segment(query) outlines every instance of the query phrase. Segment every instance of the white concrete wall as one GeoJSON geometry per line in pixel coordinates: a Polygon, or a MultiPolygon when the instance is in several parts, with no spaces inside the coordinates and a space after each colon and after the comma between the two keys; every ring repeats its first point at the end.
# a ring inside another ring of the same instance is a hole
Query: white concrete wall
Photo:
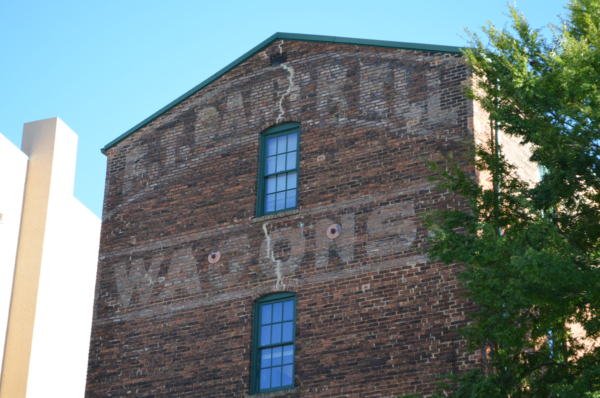
{"type": "Polygon", "coordinates": [[[19,235],[22,212],[28,157],[0,133],[0,213],[2,217],[0,224],[0,384],[2,379],[2,366],[8,321],[19,235]]]}
{"type": "Polygon", "coordinates": [[[52,396],[79,398],[84,395],[100,232],[100,220],[73,197],[77,140],[77,135],[60,119],[54,118],[25,124],[22,149],[29,158],[11,304],[3,368],[4,376],[0,385],[0,398],[38,398],[52,396]]]}
{"type": "Polygon", "coordinates": [[[85,388],[87,365],[92,319],[92,314],[100,232],[100,220],[76,199],[72,197],[66,197],[59,203],[51,203],[47,231],[52,231],[47,237],[45,243],[45,256],[41,270],[27,390],[27,398],[47,398],[49,391],[59,391],[61,397],[76,398],[83,397],[85,388]]]}

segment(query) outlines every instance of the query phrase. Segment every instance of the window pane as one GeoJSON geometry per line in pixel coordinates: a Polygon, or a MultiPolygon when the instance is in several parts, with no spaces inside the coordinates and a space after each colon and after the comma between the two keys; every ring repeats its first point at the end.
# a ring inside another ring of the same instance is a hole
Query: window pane
{"type": "Polygon", "coordinates": [[[296,207],[296,189],[294,189],[292,190],[286,191],[286,208],[296,207]]]}
{"type": "Polygon", "coordinates": [[[297,143],[298,137],[297,133],[293,133],[293,134],[288,135],[288,149],[287,147],[288,152],[297,150],[297,143]]]}
{"type": "Polygon", "coordinates": [[[282,322],[282,311],[283,303],[277,303],[273,304],[273,323],[282,322]]]}
{"type": "Polygon", "coordinates": [[[270,367],[271,365],[271,349],[269,348],[265,349],[262,349],[261,352],[261,368],[270,367]]]}
{"type": "Polygon", "coordinates": [[[271,344],[276,344],[281,342],[281,333],[282,327],[281,329],[282,324],[276,324],[272,325],[272,333],[271,344]]]}
{"type": "Polygon", "coordinates": [[[274,367],[273,369],[272,367],[271,387],[272,388],[281,386],[281,372],[282,368],[280,367],[274,367]]]}
{"type": "Polygon", "coordinates": [[[292,322],[285,322],[283,325],[283,340],[281,340],[285,342],[288,341],[292,341],[293,327],[292,322]]]}
{"type": "Polygon", "coordinates": [[[287,189],[292,189],[297,187],[297,173],[295,172],[293,173],[291,173],[287,174],[287,189]]]}
{"type": "Polygon", "coordinates": [[[283,386],[292,385],[293,383],[293,367],[292,365],[288,365],[283,367],[282,387],[283,386]]]}
{"type": "Polygon", "coordinates": [[[267,160],[266,170],[266,174],[270,174],[274,173],[276,168],[275,166],[276,160],[276,156],[272,156],[274,157],[268,157],[267,160]]]}
{"type": "Polygon", "coordinates": [[[277,191],[284,191],[286,188],[286,179],[287,179],[285,174],[282,174],[277,176],[277,191]]]}
{"type": "Polygon", "coordinates": [[[284,309],[283,320],[286,321],[293,320],[293,301],[287,301],[285,302],[284,303],[284,309]]]}
{"type": "MultiPolygon", "coordinates": [[[[271,326],[262,326],[261,329],[261,345],[266,345],[270,344],[271,330],[271,326]]],[[[279,334],[278,339],[280,339],[281,326],[279,323],[278,327],[279,326],[278,330],[279,334]]]]}
{"type": "Polygon", "coordinates": [[[276,154],[277,139],[276,138],[272,138],[267,140],[267,156],[271,156],[276,154]]]}
{"type": "Polygon", "coordinates": [[[278,146],[277,151],[278,154],[285,153],[286,151],[286,146],[287,136],[284,135],[277,138],[278,142],[278,146]]]}
{"type": "Polygon", "coordinates": [[[270,177],[266,179],[266,193],[274,193],[276,190],[276,177],[270,177]]]}
{"type": "Polygon", "coordinates": [[[293,363],[293,345],[287,345],[283,347],[283,364],[289,364],[293,363]]]}
{"type": "Polygon", "coordinates": [[[297,152],[291,152],[287,154],[287,163],[286,170],[291,170],[296,168],[296,162],[297,152]]]}
{"type": "Polygon", "coordinates": [[[270,305],[263,305],[262,308],[262,317],[261,324],[263,325],[272,323],[271,321],[272,305],[268,304],[270,305]]]}
{"type": "Polygon", "coordinates": [[[273,348],[272,357],[272,366],[278,366],[282,364],[282,346],[278,346],[273,348]]]}
{"type": "Polygon", "coordinates": [[[286,192],[284,191],[285,192],[280,192],[276,194],[276,210],[281,210],[285,208],[285,200],[286,192]]]}
{"type": "Polygon", "coordinates": [[[262,369],[261,372],[260,389],[266,389],[270,388],[270,378],[271,368],[267,368],[269,369],[262,369]]]}
{"type": "Polygon", "coordinates": [[[285,171],[286,167],[286,155],[284,154],[280,155],[277,155],[277,164],[276,171],[278,172],[285,171]]]}
{"type": "Polygon", "coordinates": [[[265,212],[271,212],[275,210],[275,194],[271,194],[266,196],[265,207],[265,212]]]}

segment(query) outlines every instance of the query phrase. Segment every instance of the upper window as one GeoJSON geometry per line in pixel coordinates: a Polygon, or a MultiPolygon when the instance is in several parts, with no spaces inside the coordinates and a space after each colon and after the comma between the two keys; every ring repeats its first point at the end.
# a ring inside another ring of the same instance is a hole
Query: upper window
{"type": "Polygon", "coordinates": [[[296,297],[293,293],[278,293],[266,297],[256,302],[255,309],[252,379],[251,387],[254,394],[293,388],[294,383],[295,319],[296,297]]]}
{"type": "Polygon", "coordinates": [[[267,215],[278,212],[297,208],[298,190],[299,149],[300,131],[300,125],[295,123],[278,126],[265,132],[261,137],[260,175],[259,180],[257,216],[267,215]]]}

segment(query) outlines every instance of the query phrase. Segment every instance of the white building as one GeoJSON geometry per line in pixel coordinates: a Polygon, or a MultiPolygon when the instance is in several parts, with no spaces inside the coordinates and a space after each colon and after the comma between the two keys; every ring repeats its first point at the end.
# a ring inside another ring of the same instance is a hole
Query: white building
{"type": "Polygon", "coordinates": [[[83,397],[84,393],[101,221],[73,196],[77,142],[77,136],[59,117],[25,124],[21,151],[0,134],[0,364],[0,398],[32,398],[57,396],[52,392],[59,391],[61,397],[83,397]]]}

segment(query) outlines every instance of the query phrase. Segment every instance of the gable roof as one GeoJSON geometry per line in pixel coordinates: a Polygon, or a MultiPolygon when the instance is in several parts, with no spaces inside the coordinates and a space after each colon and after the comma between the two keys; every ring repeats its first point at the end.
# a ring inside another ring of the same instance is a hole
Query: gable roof
{"type": "Polygon", "coordinates": [[[420,51],[438,53],[461,54],[461,48],[452,46],[433,45],[376,40],[359,39],[317,35],[284,33],[278,32],[265,40],[204,81],[171,102],[118,137],[107,144],[101,150],[102,154],[157,118],[221,77],[274,42],[280,40],[341,44],[374,47],[420,51]]]}

